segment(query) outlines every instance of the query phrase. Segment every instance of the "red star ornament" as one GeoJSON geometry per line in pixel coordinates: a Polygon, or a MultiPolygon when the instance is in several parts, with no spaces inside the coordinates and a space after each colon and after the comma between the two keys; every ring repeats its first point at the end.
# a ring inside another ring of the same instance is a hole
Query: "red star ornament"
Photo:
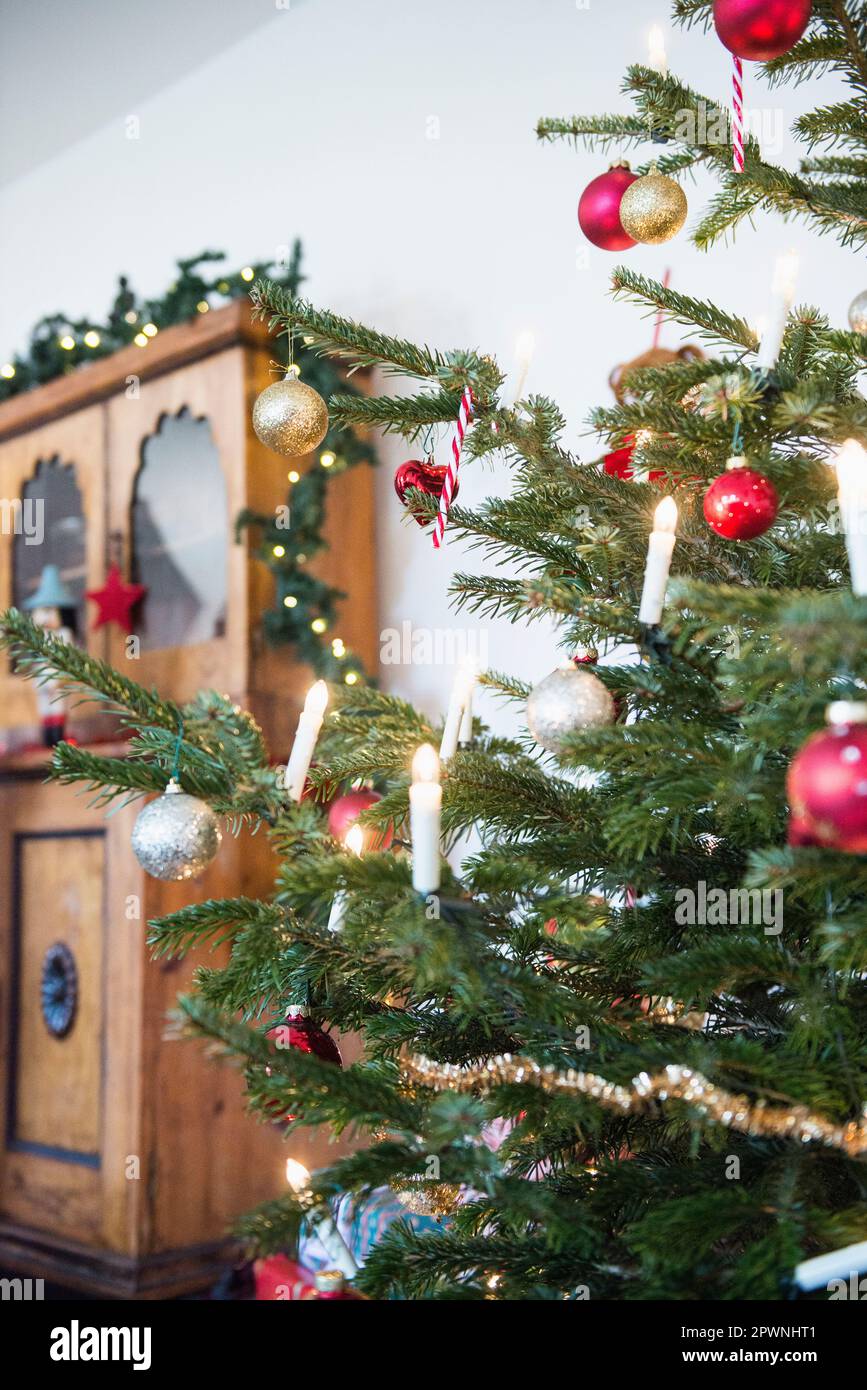
{"type": "Polygon", "coordinates": [[[124,582],[117,564],[111,564],[102,589],[86,592],[86,597],[97,604],[99,609],[92,625],[93,630],[114,621],[128,634],[132,632],[131,611],[147,592],[146,586],[124,582]]]}

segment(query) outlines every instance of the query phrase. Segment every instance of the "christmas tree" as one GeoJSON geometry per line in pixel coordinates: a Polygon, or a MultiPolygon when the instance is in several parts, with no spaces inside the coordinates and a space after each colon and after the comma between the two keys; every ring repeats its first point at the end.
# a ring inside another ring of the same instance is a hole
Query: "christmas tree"
{"type": "MultiPolygon", "coordinates": [[[[867,813],[862,809],[867,625],[867,404],[857,385],[867,357],[867,313],[853,305],[852,332],[830,324],[817,307],[793,306],[790,266],[776,275],[774,314],[761,343],[738,305],[725,309],[617,267],[614,290],[701,339],[708,356],[633,371],[618,403],[593,417],[609,448],[631,450],[628,469],[569,454],[557,404],[539,394],[506,407],[503,374],[490,356],[417,346],[315,307],[267,280],[254,284],[254,304],[277,332],[302,335],[309,350],[413,381],[412,394],[331,397],[331,423],[383,427],[410,439],[469,415],[461,467],[499,451],[515,468],[512,494],[471,510],[418,487],[406,496],[412,511],[473,542],[491,564],[454,582],[456,606],[521,622],[556,617],[566,666],[543,681],[486,671],[478,679],[527,710],[528,736],[504,739],[466,716],[468,687],[458,693],[443,731],[403,701],[364,683],[334,685],[320,730],[315,695],[298,737],[315,759],[279,779],[252,719],[212,697],[182,710],[10,611],[3,639],[24,672],[95,696],[121,712],[133,732],[129,758],[115,760],[61,743],[52,773],[106,799],[164,791],[169,769],[218,816],[265,826],[282,858],[274,898],[201,902],[149,925],[157,957],[228,940],[229,965],[202,971],[179,1007],[188,1034],[215,1042],[244,1068],[250,1105],[263,1119],[354,1130],[365,1144],[246,1220],[244,1231],[261,1252],[290,1247],[305,1213],[316,1220],[334,1198],[389,1187],[421,1200],[452,1192],[448,1219],[434,1232],[395,1222],[369,1255],[355,1282],[377,1298],[783,1298],[799,1261],[867,1238],[863,1162],[867,1152],[867,813]],[[341,1068],[326,1037],[330,1028],[363,1035],[364,1060],[341,1068]],[[433,852],[475,826],[482,846],[456,868],[433,852]],[[331,809],[361,779],[378,793],[331,809]],[[283,1047],[272,1036],[292,1008],[301,1010],[283,1047]],[[339,838],[359,811],[360,845],[339,838]],[[435,757],[417,750],[444,741],[439,784],[435,757]],[[518,561],[522,577],[504,577],[497,564],[518,561]]],[[[801,118],[796,130],[809,152],[797,173],[771,166],[726,110],[659,69],[630,67],[625,81],[635,114],[541,121],[539,135],[650,149],[626,227],[651,238],[681,201],[668,185],[699,163],[719,174],[719,192],[692,235],[706,249],[760,208],[798,217],[857,251],[867,238],[867,29],[863,4],[815,0],[809,24],[758,53],[770,81],[801,81],[831,69],[849,86],[849,98],[801,118]]],[[[710,23],[707,0],[676,0],[679,22],[710,23]]]]}

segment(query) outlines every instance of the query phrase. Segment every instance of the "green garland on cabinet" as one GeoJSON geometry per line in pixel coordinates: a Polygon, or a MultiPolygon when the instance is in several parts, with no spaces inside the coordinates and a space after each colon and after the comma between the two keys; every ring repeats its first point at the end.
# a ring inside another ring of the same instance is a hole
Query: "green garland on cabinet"
{"type": "MultiPolygon", "coordinates": [[[[286,509],[269,514],[245,511],[236,519],[236,537],[249,528],[256,534],[256,554],[270,569],[275,579],[275,601],[262,620],[266,641],[273,645],[294,644],[300,657],[321,677],[351,685],[364,678],[363,664],[343,642],[335,626],[338,603],[345,595],[310,574],[307,563],[326,547],[322,532],[329,479],[360,463],[376,464],[375,451],[353,426],[331,425],[320,451],[319,464],[301,475],[289,472],[291,527],[280,524],[286,509]]],[[[177,262],[178,274],[162,298],[141,299],[124,276],[119,277],[117,293],[104,323],[91,318],[73,319],[62,313],[45,316],[34,326],[26,350],[0,366],[0,402],[69,373],[133,344],[144,348],[162,330],[248,294],[253,281],[267,276],[295,297],[302,282],[302,246],[296,239],[285,263],[255,262],[231,273],[219,268],[225,253],[210,250],[177,262]]],[[[361,395],[332,363],[314,354],[300,338],[293,353],[305,381],[327,400],[338,389],[344,397],[361,395]]],[[[288,341],[276,337],[271,347],[279,364],[288,364],[288,341]]]]}

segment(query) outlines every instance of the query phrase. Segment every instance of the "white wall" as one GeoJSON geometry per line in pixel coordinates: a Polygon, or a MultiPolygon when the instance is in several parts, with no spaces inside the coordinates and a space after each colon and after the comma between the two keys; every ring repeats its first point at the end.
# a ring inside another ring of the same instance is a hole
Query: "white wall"
{"type": "MultiPolygon", "coordinates": [[[[626,63],[645,58],[647,26],[667,14],[663,0],[475,0],[303,0],[262,23],[264,1],[226,0],[250,13],[250,36],[2,190],[3,255],[0,259],[0,357],[18,347],[39,315],[60,308],[74,316],[107,307],[118,272],[128,272],[141,293],[160,293],[171,280],[174,259],[208,247],[225,248],[232,266],[266,255],[297,234],[307,245],[310,297],[386,329],[443,347],[474,345],[509,362],[517,332],[532,328],[539,344],[527,387],[554,395],[570,419],[568,444],[593,457],[580,431],[590,406],[609,401],[608,372],[646,347],[651,329],[634,308],[615,305],[605,293],[615,257],[587,246],[576,229],[576,201],[583,186],[608,163],[602,156],[537,143],[533,128],[539,116],[628,109],[618,89],[626,63]],[[125,117],[140,117],[140,140],[126,139],[125,117]],[[427,139],[432,116],[439,122],[439,139],[427,139]]],[[[750,315],[762,311],[773,256],[782,245],[802,250],[801,298],[820,303],[842,326],[850,298],[865,286],[863,270],[828,237],[819,242],[800,228],[762,219],[755,234],[746,227],[734,245],[704,256],[683,240],[627,253],[629,265],[658,276],[670,265],[674,285],[750,315]]],[[[437,556],[413,522],[404,522],[390,479],[406,450],[388,439],[379,484],[379,571],[381,625],[454,626],[446,597],[450,574],[479,563],[454,544],[437,556]]],[[[728,98],[729,60],[713,34],[670,34],[671,69],[709,96],[728,98]]],[[[532,680],[556,664],[551,632],[500,625],[491,630],[490,663],[532,680]]],[[[395,666],[388,684],[433,711],[446,702],[450,671],[395,666]]],[[[124,41],[122,6],[106,3],[104,24],[81,35],[111,66],[138,61],[124,41]]],[[[767,97],[785,121],[838,89],[829,81],[767,97]]],[[[504,470],[475,466],[462,473],[462,500],[469,504],[510,484],[504,470]]],[[[56,102],[56,121],[75,98],[75,63],[66,92],[40,91],[40,45],[33,43],[33,102],[56,102]]],[[[710,188],[687,189],[695,215],[710,188]]],[[[747,100],[756,103],[758,83],[748,74],[747,100]]],[[[794,164],[794,146],[787,140],[782,161],[794,164]]]]}

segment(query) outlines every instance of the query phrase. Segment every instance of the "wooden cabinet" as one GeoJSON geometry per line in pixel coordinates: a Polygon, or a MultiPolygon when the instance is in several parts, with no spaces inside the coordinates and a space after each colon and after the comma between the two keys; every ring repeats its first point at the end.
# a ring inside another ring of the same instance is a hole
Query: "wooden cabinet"
{"type": "MultiPolygon", "coordinates": [[[[37,721],[34,692],[3,662],[0,681],[0,998],[5,1129],[0,1160],[0,1264],[108,1296],[161,1297],[209,1283],[226,1260],[226,1231],[237,1214],[283,1190],[286,1147],[280,1131],[245,1114],[240,1072],[207,1058],[201,1045],[172,1039],[167,1017],[200,960],[152,963],[145,942],[147,919],[208,897],[269,894],[276,868],[264,835],[225,836],[215,863],[194,883],[162,884],[144,875],[129,846],[137,804],[104,816],[73,789],[43,782],[47,753],[33,746],[37,721]]],[[[285,499],[288,463],[263,449],[249,429],[251,401],[269,379],[268,341],[239,303],[162,334],[146,349],[132,348],[0,406],[0,499],[20,499],[39,468],[64,470],[65,496],[75,480],[85,531],[66,578],[82,589],[101,587],[115,537],[128,556],[133,509],[148,500],[140,482],[167,421],[199,424],[214,458],[201,464],[208,525],[177,527],[178,545],[191,544],[177,564],[190,585],[190,623],[172,613],[172,598],[132,653],[117,627],[80,634],[88,649],[177,700],[211,686],[255,710],[276,756],[284,757],[311,674],[286,651],[267,649],[259,636],[259,617],[270,599],[271,574],[234,536],[234,518],[243,507],[269,511],[285,499]],[[214,583],[202,602],[201,575],[206,571],[214,583]]],[[[376,647],[371,478],[358,467],[332,480],[326,531],[331,548],[317,560],[319,574],[349,594],[340,633],[374,670],[376,647]]],[[[0,534],[0,606],[8,606],[16,590],[14,524],[0,534]]],[[[325,1160],[326,1137],[296,1137],[290,1151],[312,1167],[325,1160]]],[[[92,712],[71,718],[84,742],[112,736],[104,717],[92,712]]],[[[192,454],[162,464],[164,468],[193,467],[192,454]]],[[[44,537],[57,519],[47,515],[44,537]]]]}

